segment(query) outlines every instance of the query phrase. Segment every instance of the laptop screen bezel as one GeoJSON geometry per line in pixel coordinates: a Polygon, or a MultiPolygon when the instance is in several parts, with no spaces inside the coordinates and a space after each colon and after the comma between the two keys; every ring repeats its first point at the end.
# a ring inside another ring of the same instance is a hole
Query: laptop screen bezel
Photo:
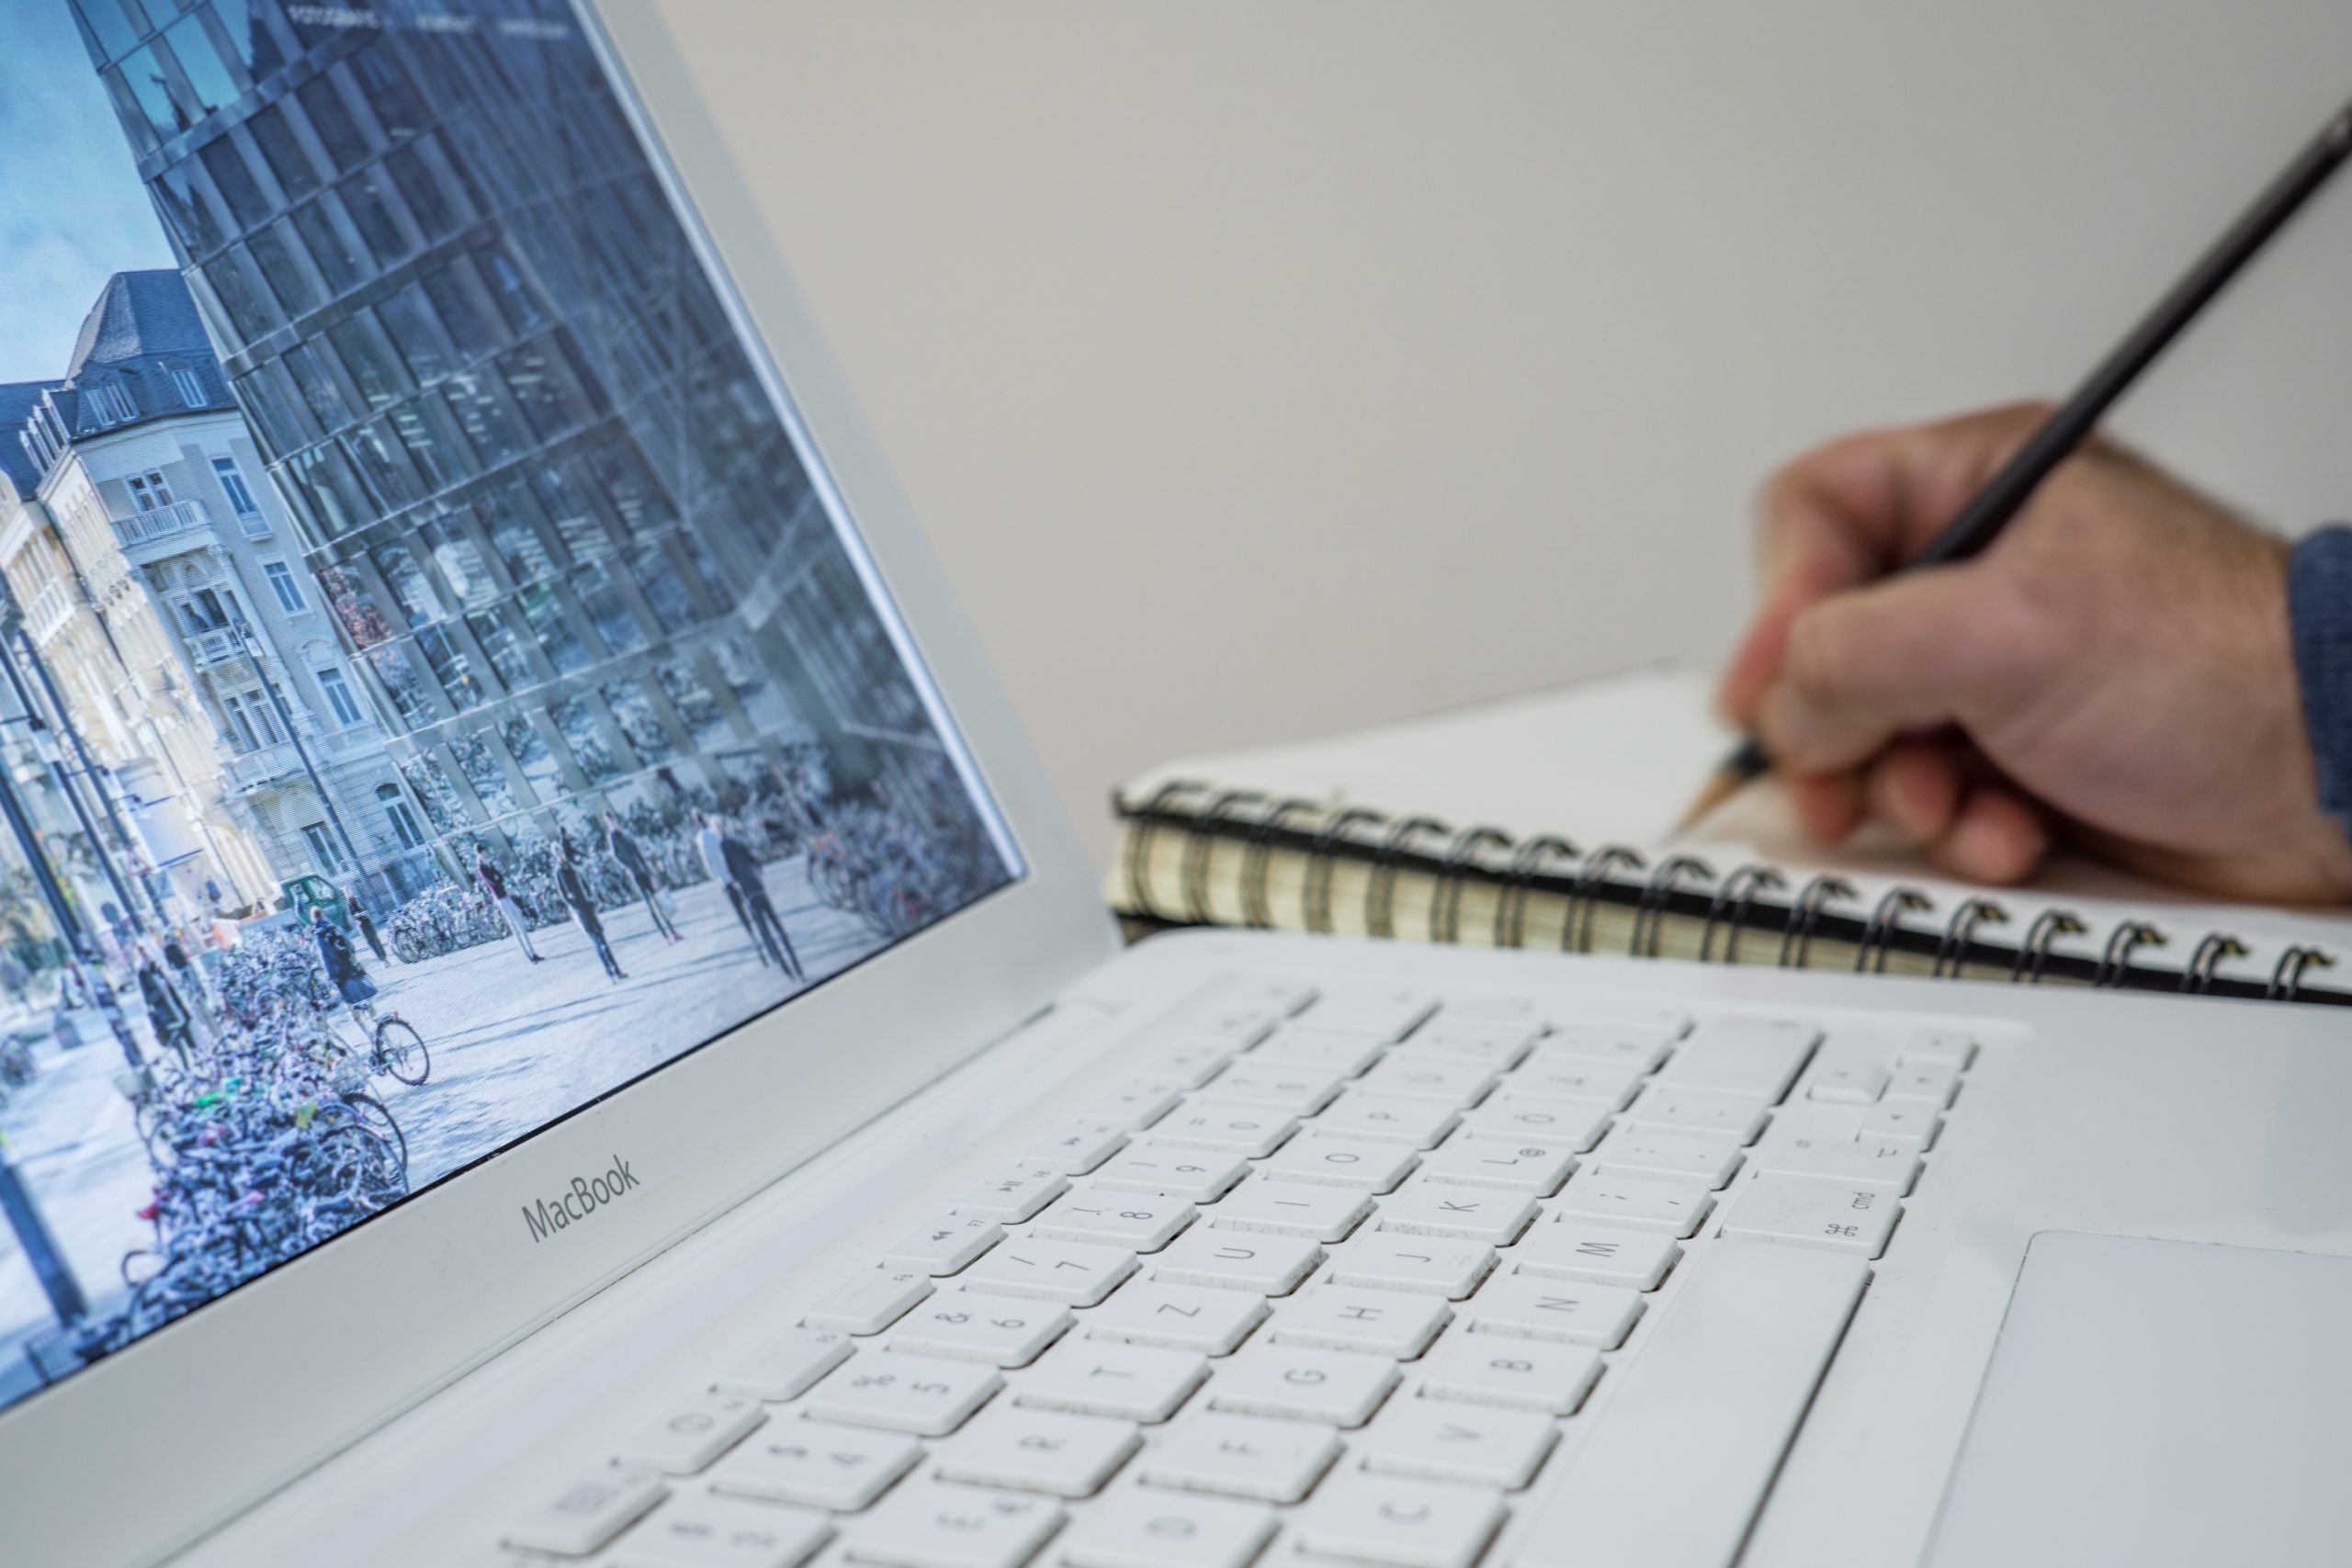
{"type": "Polygon", "coordinates": [[[974,905],[156,1333],[0,1413],[0,1474],[12,1561],[145,1561],[201,1533],[563,1311],[1033,1016],[1118,944],[1089,865],[840,374],[680,53],[650,6],[580,0],[580,13],[648,147],[702,238],[755,354],[774,367],[1019,849],[1024,874],[974,905]],[[607,1168],[617,1156],[638,1179],[626,1199],[551,1236],[537,1237],[520,1215],[531,1202],[607,1168]]]}

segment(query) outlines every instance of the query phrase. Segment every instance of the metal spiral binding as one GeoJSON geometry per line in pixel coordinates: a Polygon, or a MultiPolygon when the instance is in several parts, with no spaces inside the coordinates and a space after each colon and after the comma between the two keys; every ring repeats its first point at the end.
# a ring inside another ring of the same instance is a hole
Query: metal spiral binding
{"type": "Polygon", "coordinates": [[[1508,850],[1514,842],[1510,835],[1491,826],[1474,826],[1456,835],[1445,850],[1437,876],[1429,916],[1429,939],[1433,942],[1458,944],[1460,907],[1464,889],[1463,873],[1482,845],[1492,845],[1508,850]]]}
{"type": "Polygon", "coordinates": [[[2312,967],[2333,968],[2335,961],[2333,955],[2322,950],[2297,944],[2290,946],[2282,954],[2274,969],[2265,993],[2265,1000],[2295,1001],[2305,971],[2312,967]]]}
{"type": "Polygon", "coordinates": [[[2009,983],[2016,984],[2026,978],[2027,966],[2030,962],[2030,983],[2038,985],[2043,978],[2052,942],[2060,937],[2084,934],[2088,927],[2070,910],[2046,909],[2032,921],[2013,959],[2009,983]]]}
{"type": "Polygon", "coordinates": [[[1783,933],[1778,955],[1779,967],[1808,967],[1811,942],[1824,906],[1831,900],[1856,897],[1857,894],[1852,885],[1835,875],[1818,875],[1804,885],[1791,907],[1789,923],[1783,933]]]}
{"type": "Polygon", "coordinates": [[[1245,922],[1253,929],[1271,929],[1275,923],[1266,887],[1274,839],[1284,820],[1293,814],[1317,809],[1317,802],[1297,797],[1283,800],[1259,816],[1245,849],[1240,879],[1240,888],[1245,922]]]}
{"type": "Polygon", "coordinates": [[[2109,937],[2091,984],[2097,988],[2119,988],[2128,976],[2132,954],[2142,946],[2163,946],[2168,941],[2163,932],[2149,923],[2137,920],[2126,920],[2117,926],[2109,937]]]}
{"type": "Polygon", "coordinates": [[[1645,861],[1637,852],[1623,845],[1602,845],[1588,855],[1573,886],[1562,932],[1563,951],[1591,952],[1593,913],[1598,893],[1611,869],[1617,867],[1636,871],[1646,869],[1645,861]]]}
{"type": "Polygon", "coordinates": [[[1210,786],[1198,781],[1176,780],[1164,784],[1149,797],[1139,812],[1128,812],[1132,823],[1127,846],[1127,882],[1143,915],[1165,919],[1150,888],[1150,844],[1159,829],[1158,816],[1168,809],[1170,802],[1183,794],[1202,792],[1210,786]]]}
{"type": "Polygon", "coordinates": [[[1714,872],[1706,863],[1695,857],[1677,855],[1661,862],[1645,885],[1635,910],[1627,950],[1629,956],[1658,958],[1668,906],[1677,883],[1686,875],[1694,875],[1701,883],[1714,881],[1714,872]]]}
{"type": "Polygon", "coordinates": [[[1208,880],[1209,861],[1216,846],[1215,828],[1235,806],[1263,801],[1263,792],[1252,790],[1229,790],[1216,796],[1193,822],[1184,844],[1182,864],[1181,886],[1188,918],[1194,924],[1210,924],[1208,880]]]}
{"type": "Polygon", "coordinates": [[[2183,993],[2207,994],[2214,981],[2218,965],[2228,959],[2245,956],[2248,950],[2234,935],[2211,931],[2200,940],[2183,973],[2178,990],[2183,993]]]}
{"type": "Polygon", "coordinates": [[[1324,935],[1332,932],[1330,890],[1336,848],[1346,829],[1360,822],[1386,822],[1389,818],[1385,813],[1363,807],[1351,807],[1334,813],[1318,834],[1309,860],[1302,893],[1302,913],[1307,931],[1324,935]]]}
{"type": "Polygon", "coordinates": [[[1853,968],[1855,973],[1885,974],[1888,955],[1895,938],[1900,934],[1902,915],[1932,910],[1933,902],[1916,888],[1897,886],[1879,899],[1867,921],[1858,945],[1853,968]]]}
{"type": "Polygon", "coordinates": [[[1554,855],[1573,859],[1579,853],[1572,842],[1557,837],[1543,836],[1528,840],[1514,855],[1503,874],[1503,886],[1498,897],[1493,928],[1493,946],[1517,948],[1523,946],[1525,905],[1532,881],[1544,857],[1554,855]]]}
{"type": "Polygon", "coordinates": [[[1396,824],[1379,846],[1365,893],[1364,917],[1367,932],[1371,937],[1387,939],[1395,937],[1393,920],[1395,883],[1407,845],[1415,834],[1426,832],[1452,833],[1449,824],[1426,817],[1411,817],[1396,824]]]}
{"type": "Polygon", "coordinates": [[[1980,924],[2006,924],[2009,917],[2004,908],[1990,900],[1972,897],[1961,903],[1939,940],[1930,977],[1962,979],[1970,950],[1980,924]]]}
{"type": "Polygon", "coordinates": [[[1710,905],[1702,934],[1698,962],[1713,962],[1713,946],[1717,926],[1728,917],[1723,963],[1736,964],[1739,942],[1749,909],[1758,891],[1786,887],[1786,879],[1776,867],[1750,863],[1737,867],[1724,879],[1710,905]]]}

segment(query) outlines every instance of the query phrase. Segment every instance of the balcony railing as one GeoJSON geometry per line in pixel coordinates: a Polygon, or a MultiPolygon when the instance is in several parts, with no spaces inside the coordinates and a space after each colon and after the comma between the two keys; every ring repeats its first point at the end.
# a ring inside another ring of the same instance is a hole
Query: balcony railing
{"type": "Polygon", "coordinates": [[[223,764],[224,780],[232,787],[240,791],[248,790],[285,779],[301,771],[300,758],[291,743],[282,741],[226,758],[223,764]]]}
{"type": "Polygon", "coordinates": [[[61,579],[49,582],[35,597],[26,612],[27,625],[37,642],[46,643],[71,617],[76,606],[73,593],[65,581],[61,579]]]}
{"type": "Polygon", "coordinates": [[[193,635],[188,639],[189,658],[196,668],[202,669],[246,656],[239,635],[232,628],[220,628],[193,635]]]}
{"type": "Polygon", "coordinates": [[[156,542],[173,536],[209,527],[212,522],[201,500],[192,498],[108,520],[119,542],[125,548],[156,542]]]}

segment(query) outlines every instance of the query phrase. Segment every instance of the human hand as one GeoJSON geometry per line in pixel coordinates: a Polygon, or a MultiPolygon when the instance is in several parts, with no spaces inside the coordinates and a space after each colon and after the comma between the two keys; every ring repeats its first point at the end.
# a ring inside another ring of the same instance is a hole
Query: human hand
{"type": "Polygon", "coordinates": [[[2352,900],[2352,843],[2321,808],[2289,632],[2286,542],[2260,532],[2132,452],[2095,440],[2054,471],[1988,551],[1972,560],[1878,581],[1917,552],[2042,421],[2042,408],[2016,406],[1844,438],[1802,457],[1774,476],[1762,496],[1761,604],[1723,677],[1717,702],[1726,717],[1756,733],[1781,769],[1805,831],[1825,843],[1843,840],[1866,816],[1884,820],[1952,875],[1996,885],[2027,876],[2060,837],[2152,875],[2211,893],[2284,903],[2352,900]]]}

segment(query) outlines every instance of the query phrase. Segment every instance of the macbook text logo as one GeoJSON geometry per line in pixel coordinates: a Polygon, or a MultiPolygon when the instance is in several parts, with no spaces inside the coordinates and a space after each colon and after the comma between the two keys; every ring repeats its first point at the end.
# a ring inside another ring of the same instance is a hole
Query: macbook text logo
{"type": "Polygon", "coordinates": [[[611,1168],[590,1178],[573,1177],[570,1189],[551,1200],[542,1199],[522,1210],[534,1244],[586,1218],[640,1183],[624,1158],[615,1156],[611,1168]]]}

